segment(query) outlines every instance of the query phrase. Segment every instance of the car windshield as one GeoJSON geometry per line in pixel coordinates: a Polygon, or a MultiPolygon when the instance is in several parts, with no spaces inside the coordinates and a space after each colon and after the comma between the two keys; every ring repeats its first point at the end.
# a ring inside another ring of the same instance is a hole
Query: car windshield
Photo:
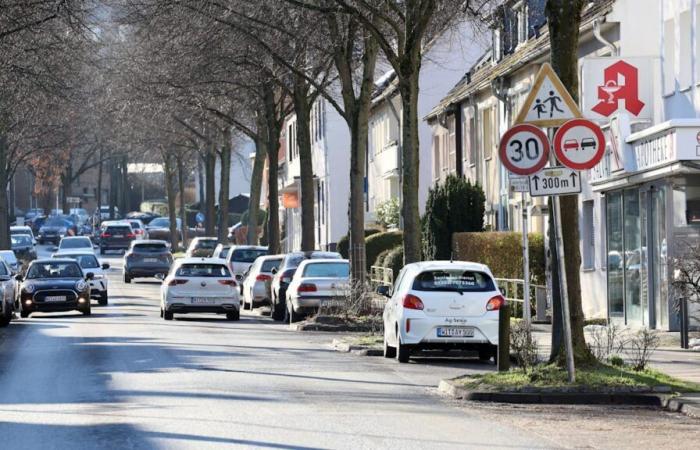
{"type": "Polygon", "coordinates": [[[227,267],[220,264],[194,263],[192,264],[182,264],[176,271],[175,276],[182,277],[230,277],[231,275],[227,267]]]}
{"type": "Polygon", "coordinates": [[[66,221],[62,220],[64,219],[53,218],[52,219],[48,219],[44,224],[44,226],[55,227],[65,227],[67,226],[66,221]]]}
{"type": "Polygon", "coordinates": [[[481,272],[458,269],[440,269],[438,270],[428,270],[421,273],[415,278],[413,285],[413,290],[422,291],[449,291],[472,292],[484,292],[496,290],[490,275],[481,272]]]}
{"type": "Polygon", "coordinates": [[[64,249],[89,248],[92,248],[92,244],[90,240],[86,238],[85,239],[81,238],[77,238],[73,239],[65,239],[61,240],[59,248],[64,249]]]}
{"type": "Polygon", "coordinates": [[[167,251],[167,245],[160,243],[144,243],[142,244],[134,245],[133,252],[138,253],[161,253],[167,251]]]}
{"type": "Polygon", "coordinates": [[[24,235],[12,235],[11,238],[11,245],[12,247],[16,247],[31,246],[32,244],[32,240],[30,236],[26,235],[22,234],[24,235]]]}
{"type": "Polygon", "coordinates": [[[75,259],[77,261],[81,268],[86,269],[94,269],[100,267],[99,263],[97,259],[94,255],[59,255],[63,258],[75,259]]]}
{"type": "MultiPolygon", "coordinates": [[[[171,225],[169,219],[165,218],[156,218],[150,222],[149,226],[159,228],[167,228],[171,225]]],[[[181,225],[181,221],[177,218],[176,223],[176,224],[179,229],[181,225]]]]}
{"type": "Polygon", "coordinates": [[[230,247],[223,247],[219,255],[219,258],[226,259],[230,250],[230,247]]]}
{"type": "Polygon", "coordinates": [[[280,262],[281,264],[282,259],[271,259],[269,260],[265,260],[262,264],[260,271],[264,273],[265,272],[270,272],[274,269],[275,269],[279,268],[280,262]]]}
{"type": "Polygon", "coordinates": [[[26,278],[29,279],[57,278],[82,278],[82,271],[76,262],[40,262],[38,263],[33,263],[28,270],[26,278]]]}
{"type": "Polygon", "coordinates": [[[344,278],[349,277],[349,271],[350,267],[348,263],[342,262],[336,263],[318,263],[308,264],[305,268],[302,277],[339,278],[344,278]]]}
{"type": "Polygon", "coordinates": [[[215,240],[200,240],[195,244],[195,248],[202,249],[214,249],[217,245],[217,241],[215,240]]]}
{"type": "Polygon", "coordinates": [[[267,250],[263,249],[235,249],[231,256],[231,260],[235,262],[240,262],[251,263],[255,261],[258,257],[263,256],[267,254],[267,250]]]}

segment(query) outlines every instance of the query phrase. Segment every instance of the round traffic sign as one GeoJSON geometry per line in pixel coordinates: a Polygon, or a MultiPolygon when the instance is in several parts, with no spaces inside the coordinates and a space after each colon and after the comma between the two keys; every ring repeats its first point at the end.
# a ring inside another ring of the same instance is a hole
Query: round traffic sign
{"type": "Polygon", "coordinates": [[[499,147],[499,156],[504,166],[511,172],[518,175],[529,175],[537,172],[547,164],[550,148],[548,139],[544,132],[534,125],[526,124],[518,124],[511,128],[502,136],[499,147]]]}
{"type": "Polygon", "coordinates": [[[605,138],[601,129],[597,124],[585,119],[572,119],[560,127],[555,134],[554,139],[554,149],[557,159],[564,165],[572,169],[579,170],[591,169],[601,161],[605,151],[605,138]]]}

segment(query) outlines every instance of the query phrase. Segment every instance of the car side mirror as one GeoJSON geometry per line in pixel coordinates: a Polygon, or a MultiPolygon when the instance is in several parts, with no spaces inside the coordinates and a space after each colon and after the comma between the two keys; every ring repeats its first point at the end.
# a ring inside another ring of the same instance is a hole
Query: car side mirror
{"type": "Polygon", "coordinates": [[[271,271],[271,272],[274,276],[278,271],[278,269],[276,268],[272,268],[271,271]]]}
{"type": "Polygon", "coordinates": [[[94,273],[92,272],[88,272],[85,276],[86,279],[89,280],[95,279],[94,278],[94,273]]]}
{"type": "Polygon", "coordinates": [[[385,285],[381,285],[376,288],[376,293],[382,296],[387,298],[391,297],[391,286],[385,285]]]}
{"type": "Polygon", "coordinates": [[[155,278],[161,281],[163,281],[165,279],[165,275],[161,273],[159,273],[155,275],[155,278]]]}
{"type": "Polygon", "coordinates": [[[16,276],[15,274],[15,279],[20,282],[23,281],[23,278],[21,274],[17,274],[16,276]]]}
{"type": "Polygon", "coordinates": [[[110,264],[107,263],[103,263],[101,266],[102,270],[108,270],[110,268],[110,264]]]}

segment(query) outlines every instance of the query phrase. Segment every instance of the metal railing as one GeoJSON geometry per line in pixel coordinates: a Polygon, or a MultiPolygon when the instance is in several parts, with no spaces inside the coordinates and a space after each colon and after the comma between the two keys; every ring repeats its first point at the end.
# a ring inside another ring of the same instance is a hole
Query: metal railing
{"type": "MultiPolygon", "coordinates": [[[[496,282],[502,294],[508,302],[512,305],[511,317],[523,317],[524,287],[524,280],[518,279],[496,278],[496,282]]],[[[531,310],[538,321],[544,321],[546,316],[546,312],[549,307],[547,304],[547,291],[545,286],[530,284],[530,298],[531,310]]]]}
{"type": "Polygon", "coordinates": [[[393,286],[394,279],[393,276],[393,269],[379,266],[371,266],[370,271],[370,281],[371,285],[375,288],[380,285],[384,285],[393,286]]]}

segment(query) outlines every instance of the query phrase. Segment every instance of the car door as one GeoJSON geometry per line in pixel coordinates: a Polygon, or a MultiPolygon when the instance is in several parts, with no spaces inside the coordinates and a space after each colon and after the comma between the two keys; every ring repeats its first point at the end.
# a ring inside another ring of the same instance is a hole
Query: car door
{"type": "Polygon", "coordinates": [[[385,329],[391,330],[390,336],[393,336],[393,343],[396,344],[396,331],[394,324],[399,320],[398,316],[399,312],[401,292],[401,284],[406,277],[408,269],[404,268],[399,273],[396,279],[392,290],[391,297],[387,299],[384,309],[384,321],[385,329]]]}

